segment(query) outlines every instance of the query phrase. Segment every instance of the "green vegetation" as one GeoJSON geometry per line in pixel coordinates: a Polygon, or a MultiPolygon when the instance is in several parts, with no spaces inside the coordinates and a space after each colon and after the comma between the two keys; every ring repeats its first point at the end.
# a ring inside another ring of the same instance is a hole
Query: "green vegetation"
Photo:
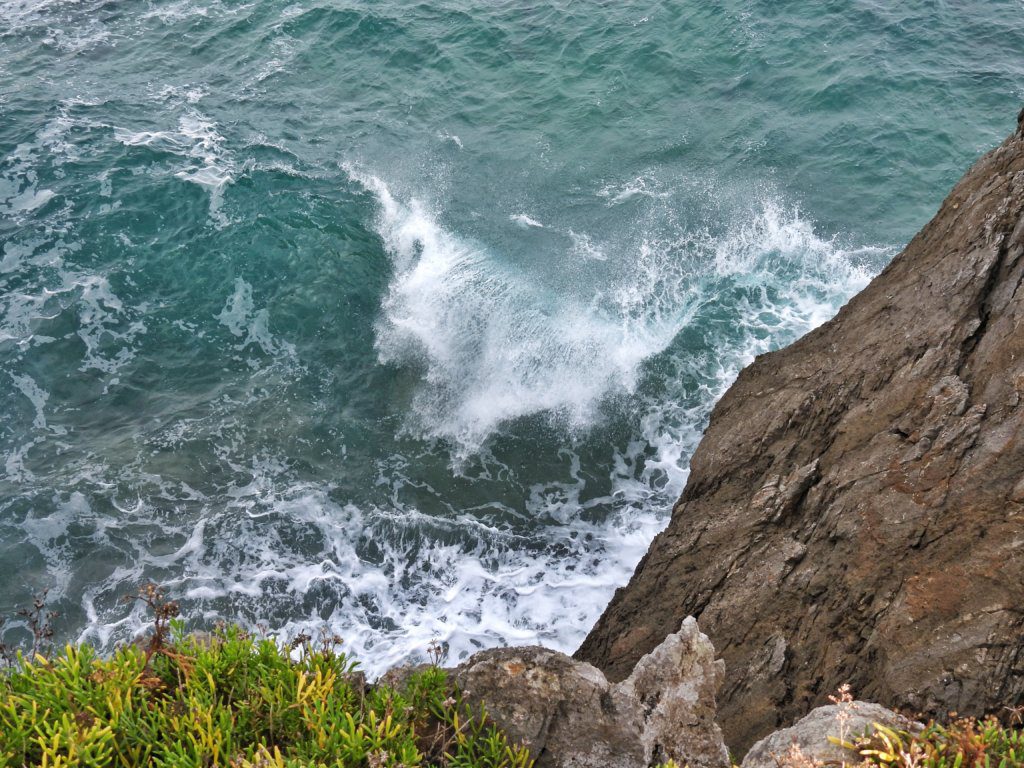
{"type": "MultiPolygon", "coordinates": [[[[234,626],[222,626],[212,633],[186,633],[174,603],[166,601],[158,588],[150,585],[137,595],[154,612],[153,630],[144,645],[129,645],[104,658],[87,644],[50,653],[52,632],[42,596],[21,616],[34,638],[31,653],[13,655],[0,643],[0,659],[7,659],[8,668],[0,671],[0,768],[86,766],[126,768],[148,765],[189,768],[531,768],[528,750],[510,742],[482,710],[474,710],[451,685],[445,671],[438,666],[438,648],[430,649],[434,663],[411,673],[403,684],[367,686],[355,663],[340,650],[340,638],[299,636],[287,647],[234,626]]],[[[1024,708],[1009,710],[1008,725],[994,717],[933,722],[919,732],[898,731],[876,723],[868,736],[848,736],[849,708],[854,701],[846,685],[831,700],[839,706],[838,736],[828,739],[851,752],[846,766],[893,768],[1024,768],[1024,732],[1019,728],[1024,708]]],[[[825,764],[804,755],[795,743],[789,753],[775,758],[781,768],[824,768],[825,764]]],[[[671,760],[661,768],[680,768],[671,760]]]]}
{"type": "Polygon", "coordinates": [[[413,674],[399,690],[383,685],[367,687],[355,664],[339,650],[340,639],[299,637],[288,648],[230,625],[210,634],[187,635],[175,619],[176,606],[166,602],[154,587],[140,595],[157,612],[155,630],[145,648],[132,644],[103,659],[90,646],[68,647],[51,657],[18,655],[8,670],[0,674],[0,768],[11,766],[231,766],[239,768],[442,766],[457,768],[526,768],[531,764],[526,749],[511,744],[481,711],[474,711],[449,684],[445,671],[434,665],[413,674]]]}
{"type": "MultiPolygon", "coordinates": [[[[1002,723],[997,717],[953,719],[948,725],[933,720],[925,727],[914,731],[898,730],[876,722],[867,734],[855,736],[849,734],[851,711],[855,704],[849,684],[844,684],[828,699],[837,706],[836,724],[839,735],[827,737],[829,742],[851,752],[851,760],[842,765],[858,765],[864,768],[879,766],[886,768],[1024,768],[1024,732],[1017,728],[1024,717],[1024,707],[1006,707],[1008,723],[1002,723]]],[[[784,765],[796,768],[822,768],[822,764],[804,756],[795,743],[784,765]]]]}
{"type": "Polygon", "coordinates": [[[1001,723],[995,716],[979,720],[971,718],[958,719],[946,725],[934,721],[918,734],[894,730],[875,723],[872,734],[854,743],[847,742],[842,745],[860,754],[867,766],[875,765],[890,768],[1015,768],[1024,765],[1024,731],[1001,723]]]}

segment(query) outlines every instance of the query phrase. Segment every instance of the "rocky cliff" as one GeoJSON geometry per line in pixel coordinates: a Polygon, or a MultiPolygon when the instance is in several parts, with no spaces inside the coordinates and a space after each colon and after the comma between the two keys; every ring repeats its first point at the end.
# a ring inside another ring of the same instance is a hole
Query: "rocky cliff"
{"type": "Polygon", "coordinates": [[[805,713],[846,680],[860,697],[919,711],[974,713],[1022,701],[1024,685],[1024,257],[1024,111],[1018,131],[978,161],[947,197],[934,219],[881,274],[831,321],[784,350],[762,356],[746,369],[716,407],[692,463],[690,480],[665,529],[576,654],[618,680],[690,615],[696,616],[727,665],[718,711],[728,744],[740,752],[761,736],[805,713]]]}

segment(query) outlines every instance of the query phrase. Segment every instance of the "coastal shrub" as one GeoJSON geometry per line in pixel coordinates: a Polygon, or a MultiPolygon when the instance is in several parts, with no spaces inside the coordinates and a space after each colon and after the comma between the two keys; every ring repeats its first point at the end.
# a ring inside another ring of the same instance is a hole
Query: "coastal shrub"
{"type": "MultiPolygon", "coordinates": [[[[855,705],[850,686],[844,683],[829,700],[837,706],[836,723],[838,736],[828,736],[829,742],[851,752],[851,760],[842,765],[859,765],[863,768],[878,766],[891,768],[1024,768],[1024,732],[1019,727],[1024,716],[1024,707],[1006,707],[1009,723],[1004,724],[994,716],[983,718],[954,718],[948,725],[934,720],[919,731],[900,730],[875,722],[867,734],[857,736],[849,733],[852,709],[855,705]]],[[[780,768],[818,768],[821,764],[807,758],[795,742],[791,754],[779,762],[780,768]]]]}
{"type": "Polygon", "coordinates": [[[262,768],[444,766],[458,768],[526,768],[531,764],[527,750],[509,742],[481,710],[473,709],[450,687],[445,670],[432,666],[413,674],[402,687],[366,686],[355,664],[339,648],[340,639],[299,637],[288,647],[228,625],[210,634],[187,634],[169,608],[147,646],[129,645],[104,658],[88,645],[68,646],[52,656],[19,654],[11,667],[0,673],[0,766],[144,766],[262,768]]]}
{"type": "Polygon", "coordinates": [[[1001,723],[996,717],[991,716],[983,719],[961,718],[944,725],[934,721],[918,734],[895,730],[876,723],[869,735],[853,743],[845,742],[844,746],[860,755],[866,765],[884,766],[888,768],[1015,768],[1024,766],[1024,732],[1018,727],[1001,723]]]}

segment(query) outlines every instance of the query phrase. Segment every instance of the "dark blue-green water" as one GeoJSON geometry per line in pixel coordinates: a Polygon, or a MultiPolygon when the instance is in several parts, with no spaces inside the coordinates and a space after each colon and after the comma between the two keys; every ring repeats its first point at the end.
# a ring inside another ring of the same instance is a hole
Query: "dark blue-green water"
{"type": "MultiPolygon", "coordinates": [[[[433,637],[449,644],[452,660],[482,645],[535,642],[572,650],[666,520],[711,407],[745,362],[825,321],[922,226],[969,163],[1011,131],[1024,94],[1024,4],[1019,0],[784,2],[609,2],[266,0],[0,0],[0,615],[9,614],[48,587],[60,637],[112,644],[140,629],[143,613],[120,599],[147,579],[164,583],[196,624],[222,617],[294,631],[327,625],[375,670],[422,652],[433,637]]],[[[12,621],[4,638],[17,641],[25,629],[12,621]]]]}

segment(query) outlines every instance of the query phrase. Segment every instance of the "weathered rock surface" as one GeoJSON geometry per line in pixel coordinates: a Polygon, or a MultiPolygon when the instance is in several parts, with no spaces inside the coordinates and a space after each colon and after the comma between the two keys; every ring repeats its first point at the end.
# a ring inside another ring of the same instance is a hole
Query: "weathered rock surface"
{"type": "Polygon", "coordinates": [[[719,700],[720,719],[728,744],[738,751],[819,704],[841,683],[849,681],[858,695],[890,706],[931,713],[957,710],[968,715],[1020,702],[1024,693],[1024,149],[1024,111],[1020,128],[999,147],[981,158],[951,192],[932,221],[887,268],[829,322],[786,349],[761,356],[742,373],[714,410],[706,433],[692,460],[689,482],[666,528],[575,655],[604,670],[611,680],[621,679],[686,616],[694,614],[726,663],[727,679],[719,700]]]}
{"type": "Polygon", "coordinates": [[[483,703],[492,719],[514,740],[528,746],[538,768],[645,768],[672,758],[693,768],[725,768],[729,763],[721,732],[715,721],[715,695],[723,676],[721,661],[716,662],[713,647],[692,618],[687,618],[680,629],[639,660],[628,679],[613,685],[592,665],[576,661],[564,654],[538,647],[503,648],[480,652],[453,671],[453,678],[471,703],[483,703]]]}
{"type": "Polygon", "coordinates": [[[920,730],[923,726],[875,703],[854,701],[849,703],[828,705],[815,709],[791,727],[776,732],[757,742],[749,751],[741,764],[741,768],[786,768],[791,765],[800,765],[799,761],[790,759],[794,743],[803,757],[818,764],[833,765],[853,765],[860,762],[857,755],[830,742],[829,737],[852,741],[855,737],[871,733],[873,722],[893,729],[913,732],[920,730]]]}

